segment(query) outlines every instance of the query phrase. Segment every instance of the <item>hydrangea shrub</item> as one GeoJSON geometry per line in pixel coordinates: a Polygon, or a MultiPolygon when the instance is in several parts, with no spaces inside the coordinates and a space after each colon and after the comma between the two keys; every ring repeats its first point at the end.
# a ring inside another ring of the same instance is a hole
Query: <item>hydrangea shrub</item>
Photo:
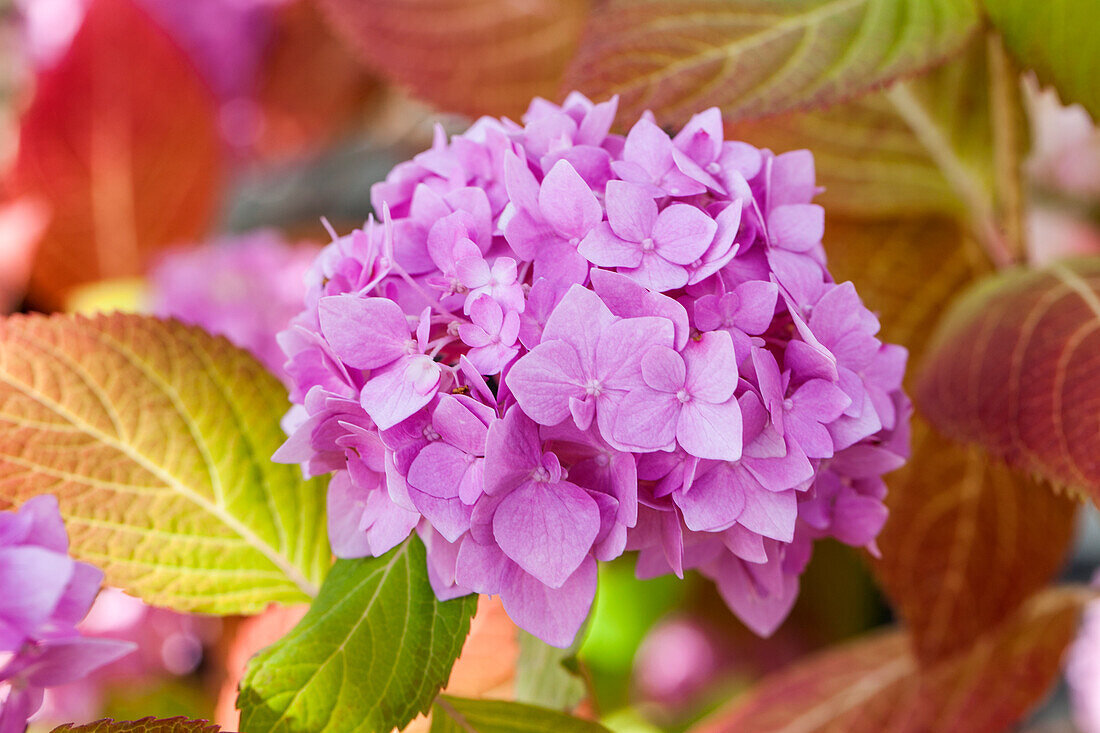
{"type": "Polygon", "coordinates": [[[280,336],[295,404],[284,420],[290,437],[275,458],[300,463],[308,476],[334,472],[328,491],[329,536],[338,557],[380,556],[415,530],[428,548],[428,574],[440,600],[474,592],[499,595],[515,623],[553,645],[569,646],[588,613],[596,590],[596,564],[635,550],[640,578],[696,570],[713,579],[730,608],[759,635],[773,632],[791,608],[815,540],[826,537],[872,550],[885,518],[883,474],[901,465],[908,454],[908,401],[901,389],[907,351],[876,338],[880,326],[850,283],[833,282],[822,247],[824,219],[809,151],[776,153],[726,138],[718,109],[701,112],[672,137],[645,114],[625,136],[610,133],[617,99],[595,104],[575,92],[560,106],[536,99],[521,123],[485,118],[452,139],[439,130],[431,148],[398,167],[371,191],[378,218],[327,245],[308,273],[306,307],[280,336]]]}

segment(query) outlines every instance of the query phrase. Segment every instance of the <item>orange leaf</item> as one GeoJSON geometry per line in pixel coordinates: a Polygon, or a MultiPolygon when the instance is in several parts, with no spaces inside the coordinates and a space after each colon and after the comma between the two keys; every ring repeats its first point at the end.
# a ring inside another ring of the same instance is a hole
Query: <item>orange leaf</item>
{"type": "Polygon", "coordinates": [[[21,140],[12,184],[17,195],[39,196],[50,207],[52,218],[32,270],[30,297],[38,307],[60,309],[70,288],[92,280],[139,275],[151,255],[162,246],[199,235],[208,224],[216,203],[221,164],[220,138],[217,133],[213,98],[181,50],[130,0],[94,0],[69,50],[62,59],[39,76],[34,100],[21,121],[21,140]]]}
{"type": "Polygon", "coordinates": [[[533,96],[556,98],[564,69],[576,46],[587,10],[587,0],[375,0],[320,0],[337,30],[355,44],[368,64],[444,110],[466,114],[517,115],[523,112],[533,96]]]}
{"type": "Polygon", "coordinates": [[[963,446],[941,436],[920,419],[914,419],[913,454],[908,465],[887,477],[890,488],[886,501],[891,515],[878,541],[883,556],[872,568],[911,630],[917,654],[925,662],[937,660],[966,647],[988,629],[1002,621],[1054,577],[1064,561],[1072,537],[1077,503],[995,460],[977,445],[963,446]]]}
{"type": "Polygon", "coordinates": [[[932,342],[917,391],[918,402],[933,425],[951,438],[978,443],[1018,468],[1044,476],[1055,483],[1088,492],[1095,501],[1100,498],[1100,257],[1058,263],[1046,269],[1007,272],[985,281],[961,297],[946,316],[932,342]]]}
{"type": "Polygon", "coordinates": [[[599,99],[617,93],[623,96],[620,108],[624,120],[634,120],[643,109],[651,109],[662,122],[679,126],[694,113],[714,105],[722,108],[728,122],[828,104],[880,86],[900,76],[920,71],[958,51],[978,24],[978,13],[970,0],[650,0],[604,0],[592,14],[577,55],[566,74],[566,84],[599,99]]]}
{"type": "Polygon", "coordinates": [[[269,156],[295,154],[318,149],[348,128],[378,90],[379,84],[361,65],[344,43],[334,37],[314,3],[306,0],[296,0],[277,9],[259,86],[257,100],[263,112],[263,123],[257,146],[259,153],[269,156]]]}
{"type": "Polygon", "coordinates": [[[1027,712],[1049,688],[1058,673],[1063,651],[1075,634],[1082,606],[1094,597],[1093,591],[1075,587],[1049,590],[1034,598],[1006,623],[988,632],[969,648],[922,670],[913,656],[905,632],[878,633],[812,657],[769,677],[721,712],[699,726],[693,733],[855,733],[887,731],[894,733],[964,733],[1005,730],[1027,712]]]}

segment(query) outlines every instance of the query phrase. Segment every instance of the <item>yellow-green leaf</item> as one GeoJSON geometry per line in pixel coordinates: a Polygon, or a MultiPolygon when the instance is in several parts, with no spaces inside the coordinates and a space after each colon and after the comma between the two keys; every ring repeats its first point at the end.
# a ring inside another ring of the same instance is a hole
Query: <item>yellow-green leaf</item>
{"type": "Polygon", "coordinates": [[[331,561],[325,530],[323,484],[303,481],[297,467],[273,464],[269,458],[284,438],[278,423],[287,406],[285,389],[247,353],[199,329],[149,317],[118,314],[107,316],[12,316],[0,322],[0,505],[11,506],[43,492],[57,494],[75,556],[105,570],[107,582],[134,593],[151,603],[180,610],[227,614],[256,613],[272,602],[302,602],[313,596],[331,561]]]}

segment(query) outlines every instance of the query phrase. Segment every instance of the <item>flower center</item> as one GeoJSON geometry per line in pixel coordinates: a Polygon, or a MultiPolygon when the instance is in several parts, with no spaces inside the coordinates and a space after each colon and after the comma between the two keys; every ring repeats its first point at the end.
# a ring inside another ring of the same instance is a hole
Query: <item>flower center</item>
{"type": "Polygon", "coordinates": [[[654,241],[652,237],[646,237],[641,243],[642,248],[643,252],[649,252],[655,250],[655,245],[654,241]]]}
{"type": "Polygon", "coordinates": [[[406,342],[405,349],[408,354],[414,354],[419,352],[419,347],[418,343],[416,339],[411,338],[406,342]]]}
{"type": "Polygon", "coordinates": [[[680,389],[676,394],[676,398],[682,403],[686,403],[691,401],[692,397],[687,391],[686,389],[680,389]]]}
{"type": "Polygon", "coordinates": [[[423,434],[424,438],[430,442],[433,442],[440,439],[440,435],[435,429],[433,425],[427,424],[423,430],[423,434]]]}
{"type": "Polygon", "coordinates": [[[790,411],[793,407],[793,401],[791,398],[787,398],[783,401],[782,406],[785,411],[790,411]]]}
{"type": "Polygon", "coordinates": [[[550,473],[544,466],[539,466],[533,470],[531,474],[531,479],[536,482],[547,483],[550,479],[550,473]]]}
{"type": "Polygon", "coordinates": [[[599,396],[602,392],[602,384],[595,378],[588,380],[585,386],[586,394],[590,396],[599,396]]]}
{"type": "Polygon", "coordinates": [[[602,467],[607,466],[610,462],[610,457],[605,453],[599,453],[594,459],[597,465],[602,467]]]}

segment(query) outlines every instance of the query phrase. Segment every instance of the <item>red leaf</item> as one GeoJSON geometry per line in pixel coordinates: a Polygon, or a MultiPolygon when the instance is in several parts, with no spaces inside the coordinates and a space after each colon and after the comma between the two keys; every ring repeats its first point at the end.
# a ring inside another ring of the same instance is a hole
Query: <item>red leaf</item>
{"type": "Polygon", "coordinates": [[[368,64],[444,110],[466,114],[517,115],[523,112],[533,96],[557,97],[563,72],[576,46],[588,6],[587,0],[374,0],[321,0],[335,28],[357,47],[368,64]]]}
{"type": "Polygon", "coordinates": [[[964,441],[975,442],[1023,470],[1039,474],[1056,483],[1088,492],[1094,500],[1100,500],[1100,315],[1100,257],[1059,263],[1045,270],[1006,272],[973,288],[954,305],[942,323],[930,347],[917,391],[918,401],[928,419],[946,435],[964,441]]]}
{"type": "Polygon", "coordinates": [[[1011,615],[1030,596],[1048,584],[1064,562],[1073,532],[1077,503],[1025,475],[1017,473],[975,445],[964,446],[940,436],[922,420],[913,419],[913,454],[908,465],[887,477],[890,489],[886,501],[891,515],[878,541],[882,556],[872,568],[909,627],[917,653],[924,662],[935,661],[967,647],[976,638],[1011,615]]]}
{"type": "Polygon", "coordinates": [[[13,183],[16,194],[40,197],[50,208],[52,217],[33,266],[30,297],[38,307],[60,308],[72,286],[100,279],[138,275],[151,255],[164,245],[202,234],[213,213],[221,174],[221,145],[216,126],[214,100],[183,53],[131,0],[94,0],[68,52],[57,64],[40,74],[33,102],[21,121],[21,136],[13,183]]]}
{"type": "Polygon", "coordinates": [[[1082,606],[1096,596],[1092,591],[1073,587],[1050,590],[1036,597],[1003,625],[991,630],[968,649],[923,670],[912,655],[904,632],[879,633],[825,652],[765,679],[731,706],[694,729],[694,733],[817,733],[825,731],[851,733],[965,733],[1006,730],[1043,697],[1058,673],[1063,651],[1075,634],[1082,606]]]}

